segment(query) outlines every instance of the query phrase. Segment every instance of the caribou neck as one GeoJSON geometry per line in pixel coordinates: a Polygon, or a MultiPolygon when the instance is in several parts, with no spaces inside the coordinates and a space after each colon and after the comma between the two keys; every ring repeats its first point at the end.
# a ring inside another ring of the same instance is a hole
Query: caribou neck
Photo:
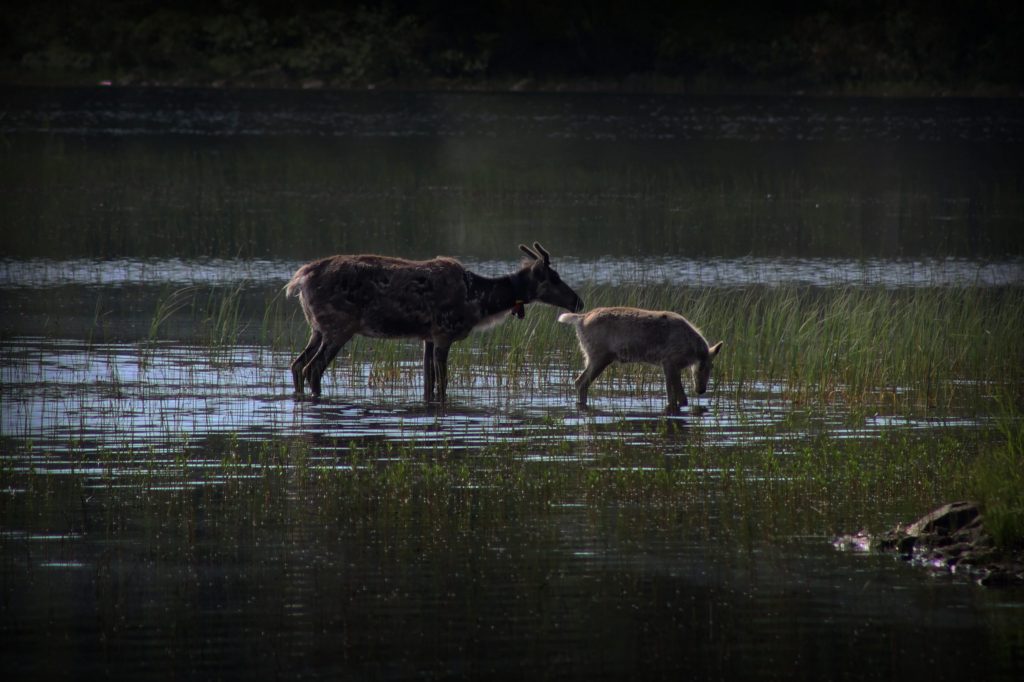
{"type": "Polygon", "coordinates": [[[494,278],[489,278],[470,273],[471,278],[470,287],[470,298],[474,298],[479,301],[481,316],[485,318],[508,311],[518,304],[524,304],[533,300],[533,294],[528,273],[518,272],[510,275],[494,278]]]}

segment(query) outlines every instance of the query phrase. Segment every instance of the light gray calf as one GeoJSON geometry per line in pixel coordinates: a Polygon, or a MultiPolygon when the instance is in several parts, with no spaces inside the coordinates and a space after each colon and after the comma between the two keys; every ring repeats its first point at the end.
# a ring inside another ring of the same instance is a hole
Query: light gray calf
{"type": "Polygon", "coordinates": [[[322,374],[341,349],[355,334],[383,338],[416,338],[424,340],[424,398],[431,402],[436,387],[439,402],[446,399],[448,349],[453,343],[466,337],[471,331],[495,324],[513,312],[522,317],[524,304],[536,300],[573,311],[582,310],[583,302],[550,265],[550,254],[536,241],[532,249],[519,245],[527,259],[516,273],[494,279],[473,274],[452,258],[440,257],[422,262],[375,255],[340,255],[314,261],[299,268],[285,287],[287,296],[297,295],[311,330],[310,340],[291,364],[295,393],[301,396],[306,379],[314,396],[320,396],[322,374]]]}
{"type": "Polygon", "coordinates": [[[681,315],[667,311],[653,311],[628,307],[603,307],[581,314],[565,313],[557,320],[574,326],[586,363],[585,370],[575,379],[580,407],[586,407],[588,387],[613,362],[643,362],[661,365],[664,369],[668,402],[666,412],[675,413],[688,403],[680,378],[682,369],[690,368],[697,394],[706,392],[714,358],[723,346],[721,341],[710,347],[700,331],[681,315]]]}

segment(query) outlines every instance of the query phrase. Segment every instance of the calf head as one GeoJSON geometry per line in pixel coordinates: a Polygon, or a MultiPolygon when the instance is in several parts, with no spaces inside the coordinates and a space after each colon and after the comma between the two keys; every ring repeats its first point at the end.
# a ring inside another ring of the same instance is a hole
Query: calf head
{"type": "Polygon", "coordinates": [[[721,349],[723,342],[720,341],[709,348],[706,356],[692,366],[691,370],[695,388],[696,394],[704,394],[707,389],[708,382],[710,378],[713,366],[713,361],[721,349]]]}
{"type": "Polygon", "coordinates": [[[561,307],[573,312],[577,312],[583,309],[583,301],[569,286],[562,281],[558,274],[550,265],[550,255],[538,242],[534,242],[532,249],[521,243],[519,247],[528,258],[528,263],[522,272],[527,275],[532,296],[536,299],[554,306],[561,307]]]}

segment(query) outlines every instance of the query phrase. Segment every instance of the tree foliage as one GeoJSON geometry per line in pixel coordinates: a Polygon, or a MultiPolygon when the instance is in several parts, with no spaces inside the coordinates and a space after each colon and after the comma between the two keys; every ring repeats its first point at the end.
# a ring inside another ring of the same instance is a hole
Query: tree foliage
{"type": "Polygon", "coordinates": [[[898,83],[961,89],[987,85],[1019,88],[1022,82],[1024,11],[1020,3],[884,0],[766,3],[737,0],[727,5],[689,0],[649,0],[637,3],[602,0],[556,3],[545,0],[479,0],[475,4],[424,0],[385,3],[312,0],[290,3],[229,0],[162,2],[142,0],[40,0],[0,18],[0,74],[8,81],[84,81],[99,78],[129,82],[213,82],[282,85],[313,78],[337,86],[377,83],[422,83],[429,80],[580,79],[621,81],[638,75],[672,79],[686,86],[764,86],[792,88],[854,88],[864,84],[898,83]]]}

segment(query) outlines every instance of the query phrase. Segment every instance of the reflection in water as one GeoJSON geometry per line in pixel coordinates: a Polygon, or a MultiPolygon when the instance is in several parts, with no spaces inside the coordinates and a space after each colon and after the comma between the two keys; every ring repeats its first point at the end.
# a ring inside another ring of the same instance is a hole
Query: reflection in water
{"type": "Polygon", "coordinates": [[[691,97],[652,95],[613,95],[417,93],[388,92],[372,93],[137,88],[27,89],[8,89],[5,116],[0,122],[0,133],[15,134],[39,133],[121,137],[163,135],[211,137],[299,136],[361,138],[504,138],[585,141],[589,142],[701,140],[757,142],[788,141],[811,142],[924,142],[928,143],[987,142],[1018,144],[1024,141],[1021,132],[1022,107],[1018,100],[737,97],[691,97]]]}
{"type": "Polygon", "coordinates": [[[112,92],[19,90],[10,93],[0,127],[8,144],[0,165],[8,257],[57,259],[181,259],[188,264],[241,257],[258,269],[260,260],[298,262],[326,254],[380,251],[417,258],[445,254],[476,258],[515,258],[515,243],[541,239],[558,258],[577,256],[588,266],[608,255],[621,259],[668,258],[689,277],[695,264],[717,260],[748,278],[773,265],[757,259],[808,259],[812,272],[800,280],[821,281],[824,269],[868,262],[927,262],[952,256],[969,261],[1018,259],[1024,248],[1019,216],[1024,109],[1018,100],[958,101],[641,97],[311,93],[228,93],[147,89],[112,92]]]}

